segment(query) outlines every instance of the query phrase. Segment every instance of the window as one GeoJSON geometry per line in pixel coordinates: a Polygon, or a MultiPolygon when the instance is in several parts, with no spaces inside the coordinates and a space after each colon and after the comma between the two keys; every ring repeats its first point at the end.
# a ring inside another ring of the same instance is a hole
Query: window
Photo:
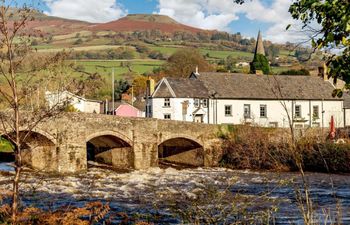
{"type": "Polygon", "coordinates": [[[319,117],[319,106],[313,106],[313,119],[318,119],[319,117]]]}
{"type": "Polygon", "coordinates": [[[295,118],[301,118],[302,116],[301,109],[301,105],[295,105],[295,118]]]}
{"type": "Polygon", "coordinates": [[[198,99],[194,99],[194,106],[198,108],[200,103],[200,100],[198,99]]]}
{"type": "Polygon", "coordinates": [[[164,107],[170,107],[170,98],[165,98],[164,101],[164,107]]]}
{"type": "Polygon", "coordinates": [[[250,105],[251,104],[245,104],[244,107],[244,118],[251,118],[250,105]]]}
{"type": "Polygon", "coordinates": [[[170,120],[171,118],[171,114],[164,114],[164,119],[166,120],[170,120]]]}
{"type": "Polygon", "coordinates": [[[232,106],[230,105],[225,105],[225,116],[232,116],[232,106]]]}
{"type": "Polygon", "coordinates": [[[260,117],[265,118],[267,118],[267,106],[265,105],[260,105],[260,117]]]}
{"type": "Polygon", "coordinates": [[[208,106],[208,100],[207,99],[203,99],[202,102],[202,106],[205,108],[209,107],[208,106]]]}

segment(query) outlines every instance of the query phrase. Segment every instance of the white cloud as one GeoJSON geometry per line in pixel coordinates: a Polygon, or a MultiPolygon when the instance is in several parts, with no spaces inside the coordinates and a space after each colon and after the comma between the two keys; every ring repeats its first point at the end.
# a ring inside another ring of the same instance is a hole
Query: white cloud
{"type": "MultiPolygon", "coordinates": [[[[177,20],[182,23],[193,26],[205,29],[210,29],[227,30],[229,24],[233,21],[239,19],[236,15],[229,10],[221,10],[224,8],[218,8],[215,2],[222,4],[220,0],[159,0],[159,2],[157,14],[167,15],[177,20]]],[[[224,0],[223,3],[228,3],[224,0]]]]}
{"type": "Polygon", "coordinates": [[[49,9],[49,11],[44,13],[49,15],[54,16],[85,21],[92,22],[108,22],[119,18],[125,16],[127,12],[121,5],[117,4],[115,0],[62,0],[44,0],[44,1],[49,9]]]}
{"type": "Polygon", "coordinates": [[[247,1],[241,5],[234,4],[232,0],[159,0],[157,14],[162,14],[167,15],[185,24],[206,29],[229,30],[229,25],[234,21],[239,23],[239,17],[244,16],[253,22],[266,23],[271,26],[263,32],[264,38],[278,43],[293,42],[300,42],[301,40],[305,40],[306,35],[302,32],[298,32],[301,28],[300,23],[292,19],[288,11],[291,1],[289,0],[274,0],[268,5],[264,4],[263,0],[257,0],[247,1]],[[289,32],[285,30],[288,24],[292,24],[292,28],[289,32]]]}

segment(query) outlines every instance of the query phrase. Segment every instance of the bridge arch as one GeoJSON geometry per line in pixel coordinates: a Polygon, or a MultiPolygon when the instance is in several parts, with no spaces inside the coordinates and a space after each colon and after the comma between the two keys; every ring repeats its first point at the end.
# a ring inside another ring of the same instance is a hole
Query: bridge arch
{"type": "MultiPolygon", "coordinates": [[[[41,130],[37,129],[30,131],[24,129],[20,131],[20,135],[22,139],[21,153],[23,165],[24,164],[38,170],[55,171],[57,168],[57,159],[56,142],[54,138],[41,130]]],[[[12,147],[14,147],[14,143],[10,140],[14,138],[14,131],[9,133],[2,133],[1,137],[5,139],[12,144],[12,147]]],[[[9,154],[8,157],[12,157],[9,154]]]]}
{"type": "Polygon", "coordinates": [[[100,166],[100,164],[107,165],[116,168],[125,169],[134,167],[132,143],[129,138],[124,135],[114,131],[100,131],[92,134],[87,137],[86,140],[87,158],[88,166],[100,166]]]}
{"type": "Polygon", "coordinates": [[[185,135],[175,136],[169,137],[162,141],[158,146],[158,163],[161,164],[167,165],[192,166],[196,167],[200,166],[204,166],[204,149],[203,145],[199,140],[192,137],[189,137],[185,135]]]}

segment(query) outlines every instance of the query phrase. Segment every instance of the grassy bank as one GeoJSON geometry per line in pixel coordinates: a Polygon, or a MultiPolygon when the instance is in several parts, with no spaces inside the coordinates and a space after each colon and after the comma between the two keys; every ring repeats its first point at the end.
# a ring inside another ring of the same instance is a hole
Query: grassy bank
{"type": "Polygon", "coordinates": [[[13,152],[13,145],[8,141],[7,140],[0,137],[0,153],[9,153],[13,152]]]}
{"type": "Polygon", "coordinates": [[[302,137],[297,140],[295,148],[292,148],[289,133],[285,130],[270,129],[245,126],[231,128],[228,134],[220,136],[226,140],[223,147],[224,153],[221,163],[222,166],[234,169],[268,170],[283,171],[298,171],[296,161],[301,161],[304,171],[320,172],[343,173],[350,173],[350,143],[337,144],[310,133],[302,137]]]}

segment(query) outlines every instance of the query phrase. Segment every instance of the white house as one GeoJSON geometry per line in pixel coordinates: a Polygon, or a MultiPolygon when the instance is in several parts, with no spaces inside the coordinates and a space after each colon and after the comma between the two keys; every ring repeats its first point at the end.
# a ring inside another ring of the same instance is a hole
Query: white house
{"type": "Polygon", "coordinates": [[[83,97],[78,96],[70,92],[66,91],[58,92],[60,91],[54,92],[49,92],[49,91],[45,93],[45,97],[49,107],[52,108],[57,106],[66,105],[71,105],[76,109],[81,112],[88,113],[96,113],[100,114],[101,112],[101,106],[102,102],[97,100],[90,100],[83,97]]]}
{"type": "Polygon", "coordinates": [[[214,124],[239,124],[248,123],[266,127],[288,127],[291,121],[295,127],[328,127],[332,116],[334,117],[336,127],[344,127],[344,119],[343,98],[332,97],[332,91],[335,89],[332,83],[319,77],[305,76],[273,76],[269,75],[214,73],[194,73],[188,78],[163,78],[157,85],[154,91],[148,99],[147,107],[148,111],[147,116],[155,118],[176,120],[214,124]]]}

